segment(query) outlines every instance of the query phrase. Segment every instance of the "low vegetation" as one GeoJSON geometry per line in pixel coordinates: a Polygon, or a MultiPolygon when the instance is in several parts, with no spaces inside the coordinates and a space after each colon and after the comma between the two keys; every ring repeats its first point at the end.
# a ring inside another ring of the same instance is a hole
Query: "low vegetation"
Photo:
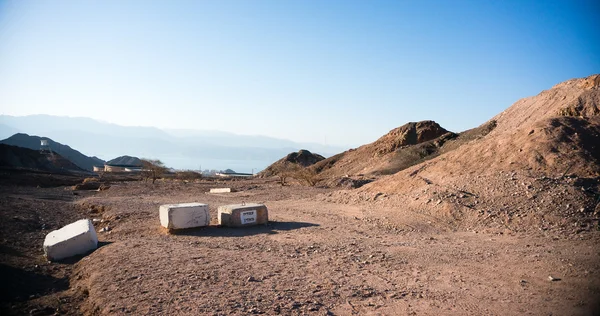
{"type": "Polygon", "coordinates": [[[157,159],[142,159],[142,167],[143,169],[141,173],[143,181],[146,181],[152,178],[152,184],[154,184],[156,180],[162,177],[167,170],[163,162],[157,159]]]}

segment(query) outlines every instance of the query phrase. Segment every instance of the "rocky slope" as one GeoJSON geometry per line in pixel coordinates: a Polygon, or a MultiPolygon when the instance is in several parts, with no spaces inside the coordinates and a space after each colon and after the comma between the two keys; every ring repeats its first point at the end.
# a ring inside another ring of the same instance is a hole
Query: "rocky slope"
{"type": "Polygon", "coordinates": [[[456,137],[456,134],[448,131],[433,121],[422,121],[420,122],[411,122],[392,130],[374,142],[360,147],[356,149],[351,149],[340,154],[333,156],[318,163],[312,167],[324,178],[334,179],[343,176],[354,176],[371,175],[376,174],[388,169],[398,157],[398,152],[413,146],[430,142],[432,143],[437,140],[439,145],[443,144],[446,140],[456,137]]]}
{"type": "Polygon", "coordinates": [[[573,231],[594,229],[597,225],[598,205],[600,194],[600,118],[598,108],[600,101],[600,75],[566,81],[533,97],[522,99],[491,120],[496,127],[485,137],[473,140],[450,152],[369,184],[357,191],[339,193],[339,201],[380,199],[389,195],[388,202],[394,200],[412,210],[449,221],[458,221],[467,228],[483,226],[516,230],[528,227],[573,231]]]}

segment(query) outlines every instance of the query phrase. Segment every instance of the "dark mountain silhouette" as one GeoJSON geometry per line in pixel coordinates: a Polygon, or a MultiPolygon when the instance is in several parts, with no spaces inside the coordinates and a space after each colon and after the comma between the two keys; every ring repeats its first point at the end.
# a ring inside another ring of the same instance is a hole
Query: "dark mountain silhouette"
{"type": "Polygon", "coordinates": [[[74,149],[67,145],[64,145],[46,137],[32,136],[22,133],[18,133],[4,140],[0,141],[0,144],[4,144],[26,148],[39,151],[41,146],[41,140],[44,139],[48,140],[48,144],[51,151],[67,159],[80,168],[84,170],[92,171],[94,165],[103,165],[104,161],[96,157],[89,157],[74,149]]]}
{"type": "Polygon", "coordinates": [[[14,169],[26,169],[40,171],[44,171],[56,173],[79,172],[83,172],[85,171],[67,159],[56,153],[50,152],[45,152],[43,153],[38,150],[34,150],[22,147],[0,144],[0,167],[14,169]]]}
{"type": "Polygon", "coordinates": [[[126,156],[121,156],[106,162],[107,165],[126,166],[131,166],[142,167],[143,165],[142,160],[136,157],[127,156],[125,155],[126,156]]]}

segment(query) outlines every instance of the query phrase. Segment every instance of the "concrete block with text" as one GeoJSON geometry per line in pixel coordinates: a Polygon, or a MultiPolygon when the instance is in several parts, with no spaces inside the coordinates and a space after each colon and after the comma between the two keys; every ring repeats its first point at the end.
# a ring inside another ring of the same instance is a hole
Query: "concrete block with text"
{"type": "Polygon", "coordinates": [[[218,211],[218,221],[220,225],[232,227],[239,227],[256,225],[268,223],[268,212],[267,207],[263,204],[251,203],[247,204],[238,204],[219,206],[218,211]]]}

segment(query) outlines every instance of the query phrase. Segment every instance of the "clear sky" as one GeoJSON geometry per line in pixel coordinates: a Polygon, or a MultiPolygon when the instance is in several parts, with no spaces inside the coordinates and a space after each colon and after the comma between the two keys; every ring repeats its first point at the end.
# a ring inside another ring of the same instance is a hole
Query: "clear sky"
{"type": "Polygon", "coordinates": [[[214,129],[243,134],[257,134],[302,141],[354,146],[373,141],[390,130],[411,121],[432,119],[453,132],[478,126],[522,97],[534,95],[562,81],[600,72],[600,6],[596,0],[538,1],[474,1],[450,0],[428,1],[335,1],[331,0],[273,1],[241,0],[237,1],[4,1],[0,0],[0,114],[15,115],[44,114],[88,117],[123,125],[194,129],[214,129]]]}

